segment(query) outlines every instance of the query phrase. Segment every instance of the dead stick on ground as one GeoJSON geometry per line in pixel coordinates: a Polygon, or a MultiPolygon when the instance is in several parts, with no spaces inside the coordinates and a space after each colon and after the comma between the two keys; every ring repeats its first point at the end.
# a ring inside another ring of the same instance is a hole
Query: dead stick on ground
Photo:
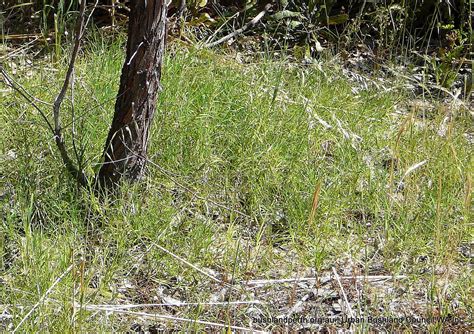
{"type": "Polygon", "coordinates": [[[336,271],[334,267],[332,267],[332,270],[340,288],[348,311],[351,318],[352,317],[353,319],[354,315],[353,312],[348,300],[342,284],[340,280],[339,276],[336,271]]]}
{"type": "Polygon", "coordinates": [[[271,4],[267,4],[264,9],[263,11],[262,11],[250,21],[240,28],[231,33],[214,42],[204,44],[204,47],[210,48],[223,43],[240,34],[249,28],[255,26],[263,17],[269,10],[271,8],[271,4]]]}
{"type": "MultiPolygon", "coordinates": [[[[193,302],[189,303],[187,302],[165,303],[134,304],[117,305],[111,304],[94,304],[96,305],[90,304],[85,306],[92,307],[103,307],[120,310],[138,308],[160,307],[167,306],[175,307],[198,306],[218,306],[241,305],[264,305],[261,301],[255,300],[257,301],[242,301],[210,302],[205,302],[201,303],[193,302]]],[[[80,304],[76,304],[76,307],[80,307],[80,304]]]]}
{"type": "Polygon", "coordinates": [[[85,310],[96,311],[105,311],[111,313],[119,313],[151,318],[156,319],[161,319],[173,321],[192,323],[221,328],[234,330],[238,332],[263,333],[267,333],[267,332],[256,330],[255,329],[229,325],[225,324],[199,320],[177,317],[167,315],[147,313],[143,312],[137,312],[122,310],[118,310],[113,308],[103,307],[96,307],[84,306],[85,310]]]}
{"type": "MultiPolygon", "coordinates": [[[[295,281],[302,282],[312,282],[321,279],[321,277],[306,277],[302,278],[296,278],[278,279],[268,280],[264,279],[260,280],[251,280],[246,282],[246,286],[253,285],[269,285],[290,283],[297,282],[295,281]]],[[[399,275],[397,276],[339,276],[339,279],[344,280],[365,280],[373,282],[374,281],[404,279],[408,277],[404,275],[399,275]]]]}
{"type": "Polygon", "coordinates": [[[21,326],[29,317],[36,309],[41,303],[43,303],[46,298],[52,291],[59,282],[70,272],[74,265],[70,265],[66,270],[66,271],[61,274],[48,289],[39,300],[32,308],[23,318],[20,322],[12,332],[12,334],[16,332],[21,326]]]}

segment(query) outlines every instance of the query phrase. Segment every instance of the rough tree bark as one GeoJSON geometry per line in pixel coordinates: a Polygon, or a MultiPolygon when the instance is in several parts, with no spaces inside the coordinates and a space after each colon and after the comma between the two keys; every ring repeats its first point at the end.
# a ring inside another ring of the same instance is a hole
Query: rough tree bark
{"type": "Polygon", "coordinates": [[[122,177],[133,181],[139,179],[143,174],[146,163],[146,157],[150,128],[155,110],[157,96],[160,89],[161,66],[165,43],[166,17],[166,0],[137,0],[130,2],[131,10],[129,18],[128,38],[126,56],[122,70],[119,91],[117,96],[112,124],[108,134],[103,155],[103,164],[98,174],[98,184],[104,187],[109,188],[118,183],[122,177]]]}

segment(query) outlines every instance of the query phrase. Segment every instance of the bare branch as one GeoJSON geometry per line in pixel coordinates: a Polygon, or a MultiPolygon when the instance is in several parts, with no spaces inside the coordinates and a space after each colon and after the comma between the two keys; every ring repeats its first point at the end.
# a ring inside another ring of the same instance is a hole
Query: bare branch
{"type": "Polygon", "coordinates": [[[97,4],[97,0],[91,12],[86,21],[85,22],[86,0],[82,0],[80,5],[79,16],[76,25],[75,40],[73,49],[64,81],[62,87],[53,104],[54,131],[55,141],[64,164],[71,175],[83,186],[87,186],[87,179],[80,163],[74,141],[74,132],[73,135],[73,145],[75,149],[77,162],[80,166],[75,166],[68,154],[65,144],[60,119],[60,108],[66,94],[68,87],[73,79],[74,67],[79,52],[80,44],[86,26],[97,4]]]}
{"type": "Polygon", "coordinates": [[[77,22],[76,29],[75,41],[73,50],[64,82],[61,89],[54,102],[53,107],[53,111],[55,130],[56,135],[61,135],[60,119],[59,114],[61,105],[63,101],[67,91],[73,72],[75,63],[79,50],[82,33],[84,22],[86,2],[85,0],[81,2],[79,17],[77,22]]]}
{"type": "Polygon", "coordinates": [[[0,72],[5,80],[7,85],[17,92],[29,103],[38,111],[40,115],[46,123],[48,127],[54,135],[54,129],[52,125],[46,116],[46,114],[34,101],[42,102],[33,96],[22,86],[12,78],[11,78],[1,64],[0,66],[0,72]]]}

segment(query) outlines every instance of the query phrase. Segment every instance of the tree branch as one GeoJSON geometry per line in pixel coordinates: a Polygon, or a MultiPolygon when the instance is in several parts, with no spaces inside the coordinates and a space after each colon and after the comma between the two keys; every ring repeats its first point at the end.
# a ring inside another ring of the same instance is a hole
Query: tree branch
{"type": "Polygon", "coordinates": [[[45,112],[34,102],[39,101],[36,97],[32,96],[26,89],[12,78],[9,75],[0,63],[0,73],[4,78],[6,82],[7,86],[11,87],[15,91],[19,93],[26,101],[38,111],[41,116],[52,133],[54,134],[54,129],[52,125],[49,121],[47,117],[45,112]]]}
{"type": "Polygon", "coordinates": [[[82,0],[80,7],[80,12],[76,27],[75,41],[73,50],[64,82],[61,89],[54,102],[53,107],[54,125],[55,135],[58,136],[61,134],[60,119],[59,114],[61,105],[63,101],[65,96],[73,73],[75,61],[76,61],[80,45],[80,40],[81,40],[85,14],[86,0],[82,0]]]}
{"type": "MultiPolygon", "coordinates": [[[[75,166],[67,151],[63,136],[60,118],[60,109],[66,95],[69,86],[73,79],[74,67],[79,52],[80,42],[83,36],[86,27],[98,3],[98,0],[95,3],[89,16],[85,19],[86,4],[87,0],[82,0],[80,3],[79,16],[76,24],[74,45],[65,78],[60,91],[53,103],[53,123],[51,123],[45,113],[34,101],[40,101],[26,91],[26,89],[12,79],[0,63],[0,73],[4,78],[8,86],[9,86],[17,92],[37,110],[53,135],[62,160],[69,173],[75,178],[80,185],[87,187],[88,183],[85,173],[82,169],[82,165],[77,153],[77,149],[74,147],[79,166],[75,166]]],[[[73,110],[73,126],[75,116],[73,110]]],[[[74,140],[74,132],[73,134],[73,142],[74,140]]]]}
{"type": "MultiPolygon", "coordinates": [[[[76,25],[75,40],[73,49],[64,81],[62,87],[53,104],[54,134],[55,141],[64,164],[71,175],[83,186],[87,186],[87,179],[79,160],[78,162],[79,166],[75,166],[68,154],[64,140],[60,118],[60,108],[72,79],[73,81],[74,66],[79,52],[80,44],[84,32],[85,26],[88,23],[91,16],[88,17],[86,22],[85,21],[86,0],[82,0],[80,5],[79,16],[76,25]]],[[[98,1],[96,1],[91,13],[94,11],[98,1]]],[[[79,159],[77,153],[75,158],[79,159]]],[[[73,142],[74,140],[74,133],[73,135],[73,142]]]]}

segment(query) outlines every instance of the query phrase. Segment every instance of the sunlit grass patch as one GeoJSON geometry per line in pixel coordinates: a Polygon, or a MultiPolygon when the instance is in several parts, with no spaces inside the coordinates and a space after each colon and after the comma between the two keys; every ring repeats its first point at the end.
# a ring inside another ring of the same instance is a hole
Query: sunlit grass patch
{"type": "MultiPolygon", "coordinates": [[[[244,65],[229,57],[201,50],[176,49],[166,58],[161,93],[152,133],[147,176],[137,185],[123,185],[120,195],[101,202],[93,194],[77,188],[69,178],[39,115],[13,91],[2,96],[0,119],[3,125],[0,141],[0,184],[2,224],[0,230],[1,300],[12,320],[4,320],[6,330],[13,329],[71,263],[74,267],[22,325],[20,331],[127,331],[137,319],[131,314],[95,313],[84,306],[101,304],[158,303],[166,296],[189,303],[263,298],[266,313],[276,312],[283,302],[272,304],[278,294],[228,290],[224,291],[210,276],[230,285],[241,286],[248,280],[280,278],[327,273],[333,266],[345,275],[403,275],[409,277],[398,285],[406,294],[396,295],[402,302],[422,302],[423,312],[459,314],[472,308],[467,291],[472,288],[468,265],[472,236],[469,223],[472,218],[472,148],[465,136],[470,130],[470,113],[460,108],[445,122],[448,111],[440,105],[429,118],[403,105],[411,99],[402,92],[385,92],[374,89],[354,93],[350,83],[335,67],[302,66],[270,59],[244,65]],[[180,259],[198,266],[200,272],[180,259]],[[446,132],[439,130],[446,122],[446,132]]],[[[77,142],[84,151],[90,177],[96,168],[111,119],[122,59],[122,48],[118,45],[90,48],[76,67],[75,99],[77,142]]],[[[19,70],[16,79],[40,100],[52,101],[66,67],[61,62],[56,71],[51,64],[39,63],[30,74],[19,70]]],[[[198,306],[174,312],[183,317],[250,326],[247,309],[221,311],[198,306]]],[[[368,312],[378,312],[377,304],[390,314],[390,296],[372,299],[370,290],[358,306],[368,312]]],[[[72,141],[70,106],[66,102],[63,117],[69,145],[72,141]]],[[[204,326],[170,322],[183,330],[203,330],[204,326]]]]}

